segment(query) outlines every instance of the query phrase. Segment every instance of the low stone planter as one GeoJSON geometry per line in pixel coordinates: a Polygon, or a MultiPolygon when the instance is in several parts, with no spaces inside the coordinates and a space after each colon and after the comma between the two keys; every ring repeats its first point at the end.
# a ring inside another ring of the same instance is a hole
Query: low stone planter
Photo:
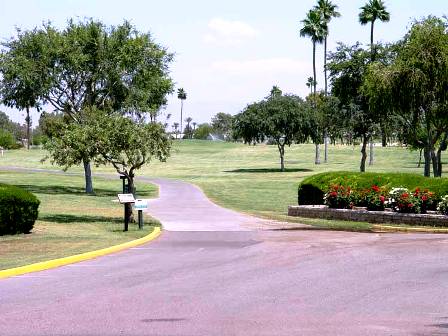
{"type": "Polygon", "coordinates": [[[324,205],[305,205],[301,206],[288,206],[288,216],[313,218],[332,219],[374,223],[403,224],[414,225],[435,226],[448,227],[448,216],[433,214],[408,214],[389,211],[368,211],[364,209],[331,209],[324,205]]]}

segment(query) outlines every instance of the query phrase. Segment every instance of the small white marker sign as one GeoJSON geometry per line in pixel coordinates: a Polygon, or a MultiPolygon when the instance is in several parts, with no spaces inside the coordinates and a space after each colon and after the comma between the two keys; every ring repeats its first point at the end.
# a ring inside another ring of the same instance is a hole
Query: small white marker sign
{"type": "Polygon", "coordinates": [[[138,200],[135,200],[134,209],[139,210],[146,210],[148,208],[148,204],[147,200],[140,199],[136,199],[138,200]]]}
{"type": "Polygon", "coordinates": [[[134,194],[118,194],[118,198],[120,203],[122,204],[129,203],[135,203],[135,199],[133,195],[134,194]]]}

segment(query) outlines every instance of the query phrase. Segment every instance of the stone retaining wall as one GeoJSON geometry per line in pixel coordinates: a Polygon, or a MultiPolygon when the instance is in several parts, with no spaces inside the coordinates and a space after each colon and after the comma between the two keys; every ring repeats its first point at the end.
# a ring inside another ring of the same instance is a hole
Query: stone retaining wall
{"type": "Polygon", "coordinates": [[[369,211],[361,209],[331,209],[326,206],[318,205],[304,205],[300,206],[288,206],[288,215],[291,216],[312,218],[333,219],[352,221],[375,223],[407,224],[412,225],[439,226],[444,226],[448,227],[448,216],[433,214],[407,214],[388,211],[369,211]]]}

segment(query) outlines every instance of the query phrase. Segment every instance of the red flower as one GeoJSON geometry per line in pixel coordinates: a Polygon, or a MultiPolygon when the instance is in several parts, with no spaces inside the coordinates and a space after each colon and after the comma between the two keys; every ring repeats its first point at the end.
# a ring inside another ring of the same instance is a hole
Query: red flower
{"type": "Polygon", "coordinates": [[[424,195],[421,197],[422,201],[427,201],[428,199],[428,197],[424,195]]]}
{"type": "Polygon", "coordinates": [[[412,208],[414,205],[411,203],[409,203],[408,206],[410,208],[412,208]]]}
{"type": "Polygon", "coordinates": [[[407,193],[403,193],[401,196],[404,198],[408,198],[409,196],[409,194],[407,193]]]}
{"type": "Polygon", "coordinates": [[[334,191],[330,193],[330,196],[335,197],[337,196],[337,192],[334,191]]]}
{"type": "Polygon", "coordinates": [[[374,185],[373,184],[372,189],[373,191],[378,192],[379,192],[380,188],[378,186],[374,185]]]}
{"type": "Polygon", "coordinates": [[[381,195],[380,198],[381,203],[384,203],[385,199],[385,197],[381,195]]]}

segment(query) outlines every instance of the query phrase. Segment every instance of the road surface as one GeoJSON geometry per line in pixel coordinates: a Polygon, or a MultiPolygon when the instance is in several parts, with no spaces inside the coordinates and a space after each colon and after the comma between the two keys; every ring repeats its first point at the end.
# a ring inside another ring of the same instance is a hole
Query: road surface
{"type": "Polygon", "coordinates": [[[148,244],[108,256],[51,270],[0,280],[0,335],[158,335],[202,335],[206,336],[245,335],[448,335],[448,236],[428,234],[376,234],[302,230],[292,231],[265,230],[271,223],[221,208],[211,203],[198,188],[182,182],[158,179],[153,181],[161,186],[160,199],[150,202],[151,214],[160,219],[166,229],[160,238],[148,244]]]}

